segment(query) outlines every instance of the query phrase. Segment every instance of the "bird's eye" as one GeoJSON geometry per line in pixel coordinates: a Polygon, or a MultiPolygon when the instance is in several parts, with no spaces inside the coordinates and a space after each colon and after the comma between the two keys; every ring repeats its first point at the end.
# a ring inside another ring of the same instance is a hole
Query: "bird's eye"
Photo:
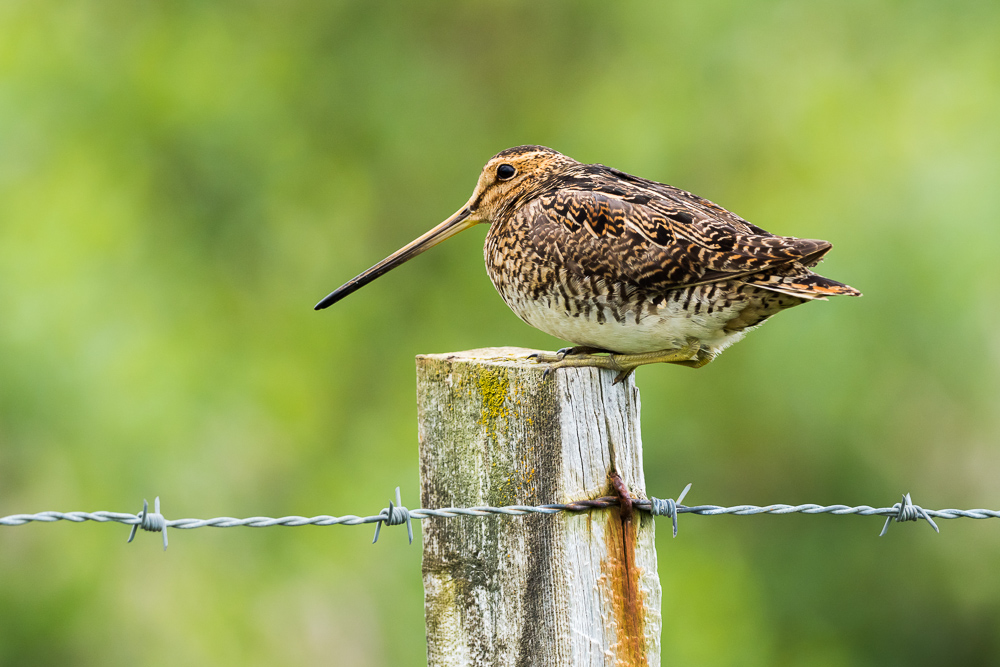
{"type": "Polygon", "coordinates": [[[506,163],[498,166],[496,173],[499,180],[508,180],[512,178],[516,173],[516,169],[511,165],[506,163]]]}

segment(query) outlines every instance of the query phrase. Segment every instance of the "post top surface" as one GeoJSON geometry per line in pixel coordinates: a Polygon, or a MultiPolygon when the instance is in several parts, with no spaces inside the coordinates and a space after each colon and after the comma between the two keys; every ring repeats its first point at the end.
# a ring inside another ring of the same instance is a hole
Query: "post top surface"
{"type": "Polygon", "coordinates": [[[540,351],[526,348],[506,346],[508,347],[495,347],[437,354],[427,354],[417,355],[417,360],[427,359],[431,360],[453,362],[478,362],[493,365],[518,368],[537,367],[537,363],[528,359],[529,355],[540,351]]]}

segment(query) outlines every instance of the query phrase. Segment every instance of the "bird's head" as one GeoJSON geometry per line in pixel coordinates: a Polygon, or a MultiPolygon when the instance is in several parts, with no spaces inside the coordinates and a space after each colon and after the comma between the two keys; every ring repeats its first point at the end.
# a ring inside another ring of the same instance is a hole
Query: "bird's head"
{"type": "Polygon", "coordinates": [[[575,160],[544,146],[528,145],[504,150],[489,160],[483,169],[471,198],[463,209],[468,211],[468,219],[474,223],[483,222],[491,223],[509,210],[516,209],[525,201],[530,198],[552,177],[570,166],[578,164],[575,160]]]}
{"type": "Polygon", "coordinates": [[[316,311],[328,307],[387,272],[448,238],[479,223],[492,223],[530,198],[553,176],[578,162],[547,147],[528,145],[504,150],[489,160],[483,169],[475,189],[468,202],[451,217],[331,293],[315,306],[316,311]]]}

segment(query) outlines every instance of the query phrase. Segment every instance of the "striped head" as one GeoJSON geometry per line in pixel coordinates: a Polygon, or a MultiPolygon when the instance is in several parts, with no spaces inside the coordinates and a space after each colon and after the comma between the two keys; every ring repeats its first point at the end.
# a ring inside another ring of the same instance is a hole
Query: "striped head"
{"type": "Polygon", "coordinates": [[[549,148],[535,145],[527,145],[512,148],[502,151],[489,160],[482,171],[473,194],[465,208],[469,211],[469,218],[478,222],[491,223],[533,196],[550,178],[579,163],[575,160],[549,148]]]}

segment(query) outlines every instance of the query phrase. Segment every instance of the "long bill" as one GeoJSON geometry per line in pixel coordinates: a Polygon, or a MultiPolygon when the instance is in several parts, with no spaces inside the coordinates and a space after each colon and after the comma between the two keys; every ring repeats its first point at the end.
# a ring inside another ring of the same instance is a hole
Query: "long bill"
{"type": "Polygon", "coordinates": [[[391,270],[456,234],[477,224],[480,221],[469,218],[472,213],[468,205],[460,210],[443,222],[372,267],[346,283],[322,299],[313,309],[318,310],[325,309],[391,270]]]}

